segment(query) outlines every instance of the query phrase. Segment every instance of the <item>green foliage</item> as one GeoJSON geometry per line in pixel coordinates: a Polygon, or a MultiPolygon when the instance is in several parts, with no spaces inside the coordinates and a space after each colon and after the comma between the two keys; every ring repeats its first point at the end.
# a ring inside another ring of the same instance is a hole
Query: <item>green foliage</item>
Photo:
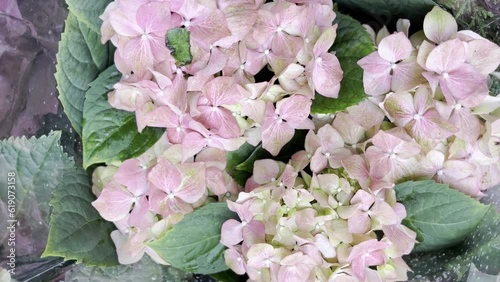
{"type": "Polygon", "coordinates": [[[187,215],[163,236],[149,245],[163,259],[175,267],[185,271],[203,274],[212,274],[221,272],[228,269],[225,263],[223,255],[225,248],[220,242],[221,234],[221,226],[227,220],[232,218],[236,219],[237,215],[229,210],[226,203],[211,203],[187,215]]]}
{"type": "Polygon", "coordinates": [[[172,51],[172,55],[176,60],[176,64],[179,66],[190,64],[192,60],[192,56],[190,50],[190,36],[189,31],[183,28],[170,29],[167,33],[166,40],[167,47],[172,51]]]}
{"type": "Polygon", "coordinates": [[[466,195],[443,184],[438,184],[431,180],[415,181],[409,181],[396,185],[397,200],[405,206],[407,215],[403,223],[416,232],[419,243],[415,246],[415,251],[430,251],[443,249],[460,243],[475,230],[487,212],[490,207],[480,203],[466,195]]]}
{"type": "Polygon", "coordinates": [[[276,157],[274,157],[261,146],[263,145],[253,146],[247,143],[246,143],[237,150],[232,152],[228,152],[226,170],[228,173],[239,185],[244,186],[248,178],[252,176],[255,161],[269,158],[287,163],[293,154],[300,150],[304,149],[305,136],[307,135],[308,130],[296,130],[294,136],[291,141],[284,146],[276,157]]]}
{"type": "Polygon", "coordinates": [[[369,35],[363,26],[359,22],[348,16],[338,13],[334,23],[338,24],[337,35],[335,42],[330,51],[335,52],[344,73],[338,98],[337,99],[329,98],[316,94],[315,99],[311,108],[311,112],[315,114],[332,114],[344,110],[350,106],[356,105],[366,98],[363,85],[363,69],[357,65],[358,61],[375,50],[374,44],[371,40],[369,35]]]}
{"type": "Polygon", "coordinates": [[[407,257],[405,259],[412,269],[413,272],[409,273],[410,279],[418,277],[423,280],[428,281],[494,281],[500,271],[500,215],[491,207],[473,233],[469,235],[463,243],[455,247],[439,251],[414,253],[407,257]],[[486,280],[486,278],[493,278],[493,280],[486,280]]]}
{"type": "Polygon", "coordinates": [[[93,207],[90,203],[96,199],[91,191],[90,176],[81,168],[71,166],[64,168],[63,179],[55,189],[50,204],[53,208],[50,221],[49,239],[42,257],[53,256],[58,256],[62,257],[66,260],[75,260],[79,263],[84,263],[88,265],[103,266],[119,265],[114,244],[111,239],[110,234],[115,228],[113,223],[105,221],[93,207]]]}
{"type": "Polygon", "coordinates": [[[115,109],[108,103],[107,94],[112,88],[113,84],[119,81],[121,75],[113,65],[101,74],[95,81],[91,83],[91,88],[85,93],[86,99],[84,105],[84,114],[82,138],[83,148],[83,165],[85,169],[93,164],[125,160],[140,155],[155,143],[159,139],[163,132],[163,130],[156,128],[145,128],[141,134],[137,130],[135,115],[133,113],[115,109]]]}
{"type": "Polygon", "coordinates": [[[104,11],[107,6],[111,1],[109,0],[94,0],[90,1],[74,0],[66,0],[70,11],[78,18],[78,20],[88,26],[94,32],[100,34],[100,29],[102,24],[102,20],[99,17],[104,11]]]}
{"type": "MultiPolygon", "coordinates": [[[[76,132],[80,135],[82,129],[83,109],[85,94],[89,87],[89,83],[93,81],[108,65],[108,61],[112,55],[109,46],[101,44],[99,33],[91,29],[83,22],[78,20],[77,16],[70,12],[65,23],[65,30],[61,37],[59,45],[59,50],[57,54],[57,62],[55,78],[57,82],[58,96],[64,108],[66,114],[76,132]]],[[[77,1],[80,2],[91,3],[88,1],[77,1]]]]}

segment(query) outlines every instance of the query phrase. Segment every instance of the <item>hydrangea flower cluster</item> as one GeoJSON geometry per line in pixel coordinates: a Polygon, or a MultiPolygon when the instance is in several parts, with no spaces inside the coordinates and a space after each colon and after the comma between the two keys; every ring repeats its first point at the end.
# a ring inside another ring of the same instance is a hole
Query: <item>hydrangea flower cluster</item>
{"type": "Polygon", "coordinates": [[[351,177],[359,172],[352,166],[362,157],[355,155],[345,158],[344,153],[350,154],[349,150],[345,149],[341,134],[332,125],[325,125],[316,134],[310,130],[306,143],[307,151],[297,152],[287,164],[268,159],[255,162],[254,174],[245,187],[247,192],[241,192],[236,202],[228,201],[229,208],[238,214],[241,221],[230,219],[222,225],[221,242],[229,248],[225,252],[225,263],[237,274],[247,273],[251,281],[401,281],[408,279],[406,275],[409,268],[401,257],[410,253],[416,241],[416,234],[400,223],[406,216],[404,205],[396,202],[394,189],[380,189],[377,194],[367,187],[369,181],[362,183],[351,177]],[[315,172],[311,176],[302,169],[309,165],[315,172]]]}
{"type": "Polygon", "coordinates": [[[337,98],[343,73],[336,56],[328,52],[336,37],[332,0],[295,0],[266,2],[262,0],[173,0],[169,1],[117,0],[109,5],[103,15],[102,37],[116,45],[115,62],[123,77],[109,96],[110,105],[118,109],[135,112],[139,132],[146,127],[166,128],[166,132],[155,145],[139,157],[95,169],[93,189],[98,198],[93,204],[104,219],[114,222],[118,229],[112,233],[121,264],[135,263],[146,253],[159,263],[166,264],[147,244],[159,238],[185,215],[211,201],[224,201],[241,219],[224,222],[220,241],[229,248],[225,252],[226,263],[237,274],[246,274],[254,281],[402,281],[409,269],[401,257],[410,253],[416,241],[416,234],[401,224],[406,215],[405,207],[396,201],[394,185],[409,179],[434,179],[477,198],[482,196],[482,191],[500,182],[500,123],[498,118],[500,99],[488,96],[487,75],[496,69],[500,60],[500,47],[470,31],[459,31],[452,16],[437,7],[425,17],[424,30],[409,37],[409,21],[398,21],[398,33],[390,34],[385,28],[377,34],[369,29],[378,50],[357,62],[364,69],[364,84],[368,99],[333,115],[311,115],[310,108],[315,95],[337,98]],[[268,159],[255,161],[253,175],[242,189],[226,172],[226,152],[236,150],[245,142],[261,145],[275,157],[297,130],[309,130],[303,150],[295,153],[287,163],[268,159]],[[178,28],[188,30],[192,61],[185,65],[178,64],[165,41],[165,33],[178,28]],[[269,74],[269,81],[260,81],[263,73],[269,74]]]}
{"type": "Polygon", "coordinates": [[[195,208],[215,199],[236,198],[241,189],[225,171],[227,151],[235,151],[245,142],[253,144],[263,143],[263,147],[274,155],[292,138],[296,129],[311,129],[315,127],[309,118],[311,102],[316,93],[330,97],[337,97],[343,73],[336,56],[327,52],[336,38],[336,26],[331,25],[335,17],[332,1],[277,1],[264,4],[264,1],[215,1],[179,0],[171,1],[121,0],[110,3],[102,16],[103,22],[101,30],[103,43],[109,40],[116,46],[115,64],[123,76],[109,95],[109,104],[118,109],[135,112],[139,132],[147,126],[165,128],[167,132],[155,146],[141,156],[115,165],[97,169],[94,175],[94,191],[98,198],[93,204],[104,219],[114,222],[119,229],[112,233],[121,264],[135,263],[146,253],[159,263],[166,264],[146,243],[153,241],[195,208]],[[167,32],[180,27],[189,32],[192,61],[186,65],[179,65],[168,46],[167,32]],[[270,74],[268,81],[257,81],[255,76],[264,71],[270,74]]]}
{"type": "Polygon", "coordinates": [[[263,142],[263,147],[274,155],[293,137],[294,129],[312,129],[314,124],[308,119],[311,102],[316,92],[327,97],[337,97],[343,73],[336,56],[327,52],[336,38],[336,26],[331,26],[335,17],[332,1],[277,1],[264,4],[264,1],[215,1],[179,0],[173,1],[125,0],[111,3],[103,14],[102,37],[103,42],[110,40],[117,48],[115,63],[124,76],[109,96],[109,102],[115,108],[135,112],[140,132],[147,126],[166,128],[170,142],[182,145],[183,161],[195,155],[207,147],[233,151],[237,149],[246,141],[252,144],[263,142]],[[182,66],[178,64],[165,43],[165,34],[176,27],[189,31],[192,60],[190,64],[182,66]],[[254,77],[264,70],[270,72],[269,81],[259,81],[254,77]]]}
{"type": "Polygon", "coordinates": [[[500,101],[498,97],[488,96],[487,76],[497,68],[500,62],[500,47],[469,30],[457,31],[457,24],[452,15],[436,6],[424,19],[424,30],[408,37],[409,24],[408,20],[399,20],[397,33],[389,34],[385,28],[376,35],[372,30],[368,29],[378,47],[377,51],[360,60],[358,64],[363,68],[365,92],[371,96],[369,100],[380,107],[391,122],[386,124],[386,131],[378,131],[371,139],[372,146],[366,148],[365,155],[368,160],[371,176],[393,182],[409,177],[414,178],[432,179],[447,184],[473,197],[482,197],[482,191],[500,182],[498,135],[500,131],[499,111],[500,101]]]}
{"type": "Polygon", "coordinates": [[[192,157],[186,160],[182,160],[182,149],[180,144],[170,144],[166,134],[152,147],[139,157],[127,160],[122,163],[96,168],[93,177],[93,192],[99,197],[92,204],[104,219],[115,223],[118,230],[112,231],[111,236],[116,246],[120,264],[130,264],[139,261],[146,252],[157,263],[168,264],[146,245],[160,237],[187,214],[209,201],[215,201],[208,196],[215,196],[222,200],[229,198],[235,198],[241,189],[225,171],[226,163],[226,153],[220,149],[208,148],[198,154],[195,161],[192,157]]]}

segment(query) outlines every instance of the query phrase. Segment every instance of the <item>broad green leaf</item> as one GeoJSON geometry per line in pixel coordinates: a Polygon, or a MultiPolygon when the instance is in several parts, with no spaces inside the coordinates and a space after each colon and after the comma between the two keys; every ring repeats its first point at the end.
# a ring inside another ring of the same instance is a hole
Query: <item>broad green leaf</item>
{"type": "Polygon", "coordinates": [[[145,255],[139,262],[129,265],[123,265],[107,267],[101,267],[89,266],[82,264],[76,266],[65,275],[65,281],[70,282],[76,281],[85,282],[93,282],[97,281],[102,282],[136,282],[145,281],[168,282],[187,282],[193,280],[193,275],[174,268],[169,266],[163,266],[153,261],[149,256],[145,255]]]}
{"type": "Polygon", "coordinates": [[[497,282],[496,278],[500,272],[500,215],[496,212],[494,207],[491,207],[475,231],[460,245],[448,249],[430,252],[420,252],[412,254],[405,259],[413,272],[409,273],[409,279],[418,278],[428,281],[490,281],[485,278],[493,278],[497,282]]]}
{"type": "Polygon", "coordinates": [[[162,237],[152,243],[148,244],[163,259],[175,267],[183,270],[189,272],[204,274],[212,274],[224,271],[228,269],[225,263],[223,255],[225,248],[220,242],[221,227],[224,222],[229,219],[236,219],[237,215],[229,210],[226,203],[211,203],[186,216],[162,237]]]}
{"type": "Polygon", "coordinates": [[[83,167],[86,168],[93,164],[125,160],[140,155],[157,141],[164,131],[157,128],[145,128],[141,134],[137,130],[135,115],[132,113],[112,108],[108,102],[107,95],[115,83],[119,81],[121,75],[113,65],[103,72],[96,80],[91,83],[91,88],[85,93],[86,99],[84,105],[84,114],[82,138],[83,148],[83,167]]]}
{"type": "MultiPolygon", "coordinates": [[[[6,220],[18,220],[18,228],[16,228],[17,240],[27,242],[23,244],[18,244],[16,256],[29,255],[40,255],[47,239],[50,210],[49,203],[53,191],[63,178],[63,169],[68,166],[72,166],[72,162],[68,158],[59,144],[61,135],[60,131],[38,138],[11,138],[0,141],[0,190],[1,206],[7,216],[6,220]],[[15,206],[15,213],[7,212],[9,206],[15,206]],[[11,200],[14,200],[14,205],[8,203],[9,195],[11,200]]],[[[6,229],[1,229],[0,236],[4,238],[6,229]]],[[[2,220],[0,227],[5,228],[4,224],[11,224],[2,220]]]]}
{"type": "Polygon", "coordinates": [[[275,157],[273,156],[263,148],[261,144],[257,146],[253,146],[247,143],[240,147],[237,151],[229,152],[227,156],[227,161],[226,170],[240,186],[245,186],[246,180],[252,176],[255,161],[270,158],[287,163],[293,154],[300,150],[304,149],[305,136],[307,135],[308,130],[296,130],[292,139],[281,149],[279,154],[275,157]]]}
{"type": "Polygon", "coordinates": [[[398,203],[399,201],[406,207],[407,217],[402,222],[417,233],[419,243],[415,246],[415,251],[429,251],[442,249],[459,244],[476,229],[488,210],[489,206],[484,205],[466,195],[443,184],[438,184],[431,180],[423,181],[409,181],[395,186],[398,203]]]}
{"type": "Polygon", "coordinates": [[[172,51],[172,55],[176,60],[176,64],[179,66],[190,64],[192,60],[192,56],[190,50],[190,36],[189,31],[183,28],[175,28],[167,31],[166,41],[167,47],[172,51]]]}
{"type": "Polygon", "coordinates": [[[356,64],[360,59],[366,56],[375,50],[374,44],[371,40],[369,35],[365,29],[359,22],[348,16],[338,13],[333,24],[338,24],[337,35],[334,44],[330,50],[336,54],[344,73],[338,98],[337,99],[329,98],[316,94],[310,111],[315,114],[332,114],[344,110],[350,106],[356,105],[366,98],[363,85],[363,70],[356,64]]]}
{"type": "Polygon", "coordinates": [[[104,11],[107,6],[111,1],[109,0],[94,0],[90,1],[74,0],[66,0],[70,11],[82,22],[90,28],[96,33],[100,34],[100,29],[102,24],[102,20],[99,17],[104,11]]]}
{"type": "MultiPolygon", "coordinates": [[[[109,59],[111,55],[111,49],[106,45],[102,45],[100,41],[100,35],[78,20],[74,14],[70,12],[65,23],[65,29],[62,35],[57,55],[56,78],[59,97],[67,116],[76,132],[81,135],[82,125],[82,116],[85,94],[89,87],[89,84],[107,67],[109,59]]],[[[82,2],[91,2],[89,1],[79,1],[82,2]]]]}
{"type": "Polygon", "coordinates": [[[373,17],[379,25],[387,25],[391,21],[395,21],[400,18],[409,19],[416,22],[420,21],[421,22],[426,13],[430,11],[435,4],[432,0],[396,0],[398,1],[390,0],[337,0],[338,6],[340,11],[351,13],[357,13],[361,11],[373,17]]]}
{"type": "Polygon", "coordinates": [[[42,257],[53,256],[58,256],[62,257],[66,260],[75,260],[80,263],[85,263],[89,265],[105,266],[118,265],[118,261],[114,244],[111,239],[110,234],[116,228],[113,223],[105,221],[93,207],[90,203],[96,199],[91,190],[90,176],[82,169],[73,166],[69,166],[64,169],[63,179],[55,189],[50,204],[53,208],[50,220],[50,228],[48,240],[45,250],[42,257]]]}

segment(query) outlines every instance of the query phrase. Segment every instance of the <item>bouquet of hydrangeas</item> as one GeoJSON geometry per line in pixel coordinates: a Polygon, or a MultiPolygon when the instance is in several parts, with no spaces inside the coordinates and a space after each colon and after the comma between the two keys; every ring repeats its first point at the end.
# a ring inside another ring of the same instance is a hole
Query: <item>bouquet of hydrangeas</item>
{"type": "MultiPolygon", "coordinates": [[[[498,275],[500,262],[498,243],[500,217],[493,206],[479,203],[489,189],[500,183],[500,99],[488,88],[500,63],[500,47],[472,30],[460,30],[453,15],[425,0],[420,18],[403,11],[419,25],[423,19],[423,30],[415,32],[407,19],[397,20],[394,33],[384,26],[377,31],[342,13],[331,0],[126,0],[83,2],[68,0],[70,10],[58,55],[59,98],[75,130],[81,134],[83,146],[83,166],[92,176],[91,192],[71,192],[65,184],[53,191],[51,225],[45,256],[61,256],[88,264],[104,266],[135,264],[148,255],[156,264],[169,265],[189,272],[208,274],[221,281],[391,281],[405,281],[415,276],[464,278],[478,269],[488,275],[498,275]],[[477,247],[474,237],[485,230],[494,238],[477,247]],[[439,254],[444,262],[438,266],[422,266],[423,261],[439,254]],[[459,256],[463,266],[456,267],[459,256]]],[[[62,177],[73,180],[73,184],[86,181],[85,170],[74,168],[62,177]]],[[[362,8],[343,0],[339,3],[354,10],[362,8]]]]}

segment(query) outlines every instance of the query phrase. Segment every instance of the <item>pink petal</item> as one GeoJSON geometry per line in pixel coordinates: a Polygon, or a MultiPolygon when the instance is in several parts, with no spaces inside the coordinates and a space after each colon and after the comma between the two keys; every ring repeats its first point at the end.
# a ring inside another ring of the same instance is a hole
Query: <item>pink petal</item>
{"type": "Polygon", "coordinates": [[[466,105],[471,107],[476,106],[488,95],[487,79],[469,64],[463,64],[460,68],[450,72],[447,78],[444,77],[440,79],[440,83],[443,93],[450,94],[457,100],[465,100],[473,96],[469,103],[466,105]]]}
{"type": "Polygon", "coordinates": [[[410,41],[403,32],[398,32],[382,39],[378,46],[378,53],[380,57],[387,61],[391,63],[395,63],[401,60],[404,60],[410,57],[410,56],[413,51],[413,47],[410,41]]]}
{"type": "Polygon", "coordinates": [[[391,89],[391,77],[390,73],[391,69],[390,67],[390,63],[381,58],[377,52],[373,52],[373,53],[361,59],[358,63],[364,70],[363,81],[365,92],[370,95],[380,95],[388,93],[391,89]]]}
{"type": "Polygon", "coordinates": [[[343,77],[343,72],[341,68],[340,63],[335,55],[328,53],[326,53],[317,58],[316,58],[314,67],[311,74],[314,87],[318,93],[324,96],[332,98],[337,98],[340,90],[340,83],[343,77]]]}
{"type": "Polygon", "coordinates": [[[127,187],[130,192],[136,196],[144,195],[149,188],[147,177],[148,167],[149,164],[142,164],[139,159],[130,159],[123,162],[118,169],[114,176],[115,181],[127,187]]]}
{"type": "Polygon", "coordinates": [[[233,219],[230,219],[223,223],[221,230],[221,243],[229,247],[236,245],[242,241],[243,241],[243,237],[242,232],[243,227],[242,223],[237,221],[233,219]]]}
{"type": "Polygon", "coordinates": [[[479,39],[468,42],[467,47],[467,52],[468,54],[467,59],[467,63],[471,64],[477,70],[483,75],[488,75],[496,70],[500,63],[500,47],[494,43],[487,40],[479,39]]]}
{"type": "Polygon", "coordinates": [[[358,210],[353,216],[348,219],[348,231],[354,234],[363,234],[367,232],[371,229],[371,222],[370,218],[367,213],[358,210]]]}
{"type": "Polygon", "coordinates": [[[265,159],[263,160],[259,160],[254,163],[253,177],[256,182],[260,184],[266,184],[275,181],[280,173],[280,168],[278,162],[275,161],[270,159],[265,159]]]}
{"type": "Polygon", "coordinates": [[[230,248],[231,249],[227,249],[224,253],[225,262],[231,270],[237,274],[241,275],[245,274],[246,271],[245,266],[245,261],[243,256],[239,252],[234,249],[230,248]]]}
{"type": "Polygon", "coordinates": [[[427,69],[441,74],[445,72],[450,72],[460,67],[461,68],[466,59],[466,54],[465,50],[464,43],[458,39],[453,39],[455,40],[450,40],[443,43],[431,51],[427,59],[426,64],[427,69]]]}
{"type": "Polygon", "coordinates": [[[391,88],[392,91],[406,91],[411,90],[423,83],[426,81],[422,75],[423,69],[415,62],[402,62],[397,64],[395,69],[393,71],[392,81],[391,88]]]}
{"type": "Polygon", "coordinates": [[[182,181],[182,177],[181,173],[178,168],[165,158],[160,158],[156,166],[152,169],[148,175],[148,180],[158,188],[162,190],[166,193],[170,193],[178,189],[182,181]]]}
{"type": "Polygon", "coordinates": [[[146,34],[153,33],[159,35],[164,35],[170,27],[170,14],[169,6],[167,2],[152,2],[141,6],[137,11],[136,19],[138,24],[146,34]]]}
{"type": "Polygon", "coordinates": [[[117,221],[126,217],[129,213],[135,198],[132,194],[115,182],[111,182],[105,186],[97,200],[91,203],[103,218],[109,221],[117,221]]]}
{"type": "Polygon", "coordinates": [[[178,164],[177,166],[182,176],[182,186],[173,191],[175,196],[178,197],[187,203],[194,203],[201,199],[206,192],[205,171],[205,163],[185,163],[183,164],[178,164]]]}
{"type": "Polygon", "coordinates": [[[307,119],[310,113],[310,108],[312,104],[311,100],[301,95],[295,95],[288,98],[283,99],[276,104],[276,111],[280,116],[283,119],[292,127],[302,123],[306,119],[307,119]]]}
{"type": "Polygon", "coordinates": [[[324,54],[327,53],[330,48],[333,44],[337,34],[336,35],[337,25],[334,25],[323,32],[319,38],[316,42],[313,49],[313,53],[315,57],[319,57],[324,54]]]}
{"type": "Polygon", "coordinates": [[[424,31],[427,38],[438,44],[448,40],[454,36],[457,32],[458,28],[457,23],[454,17],[450,14],[437,6],[435,6],[432,11],[427,14],[424,19],[424,31]]]}

